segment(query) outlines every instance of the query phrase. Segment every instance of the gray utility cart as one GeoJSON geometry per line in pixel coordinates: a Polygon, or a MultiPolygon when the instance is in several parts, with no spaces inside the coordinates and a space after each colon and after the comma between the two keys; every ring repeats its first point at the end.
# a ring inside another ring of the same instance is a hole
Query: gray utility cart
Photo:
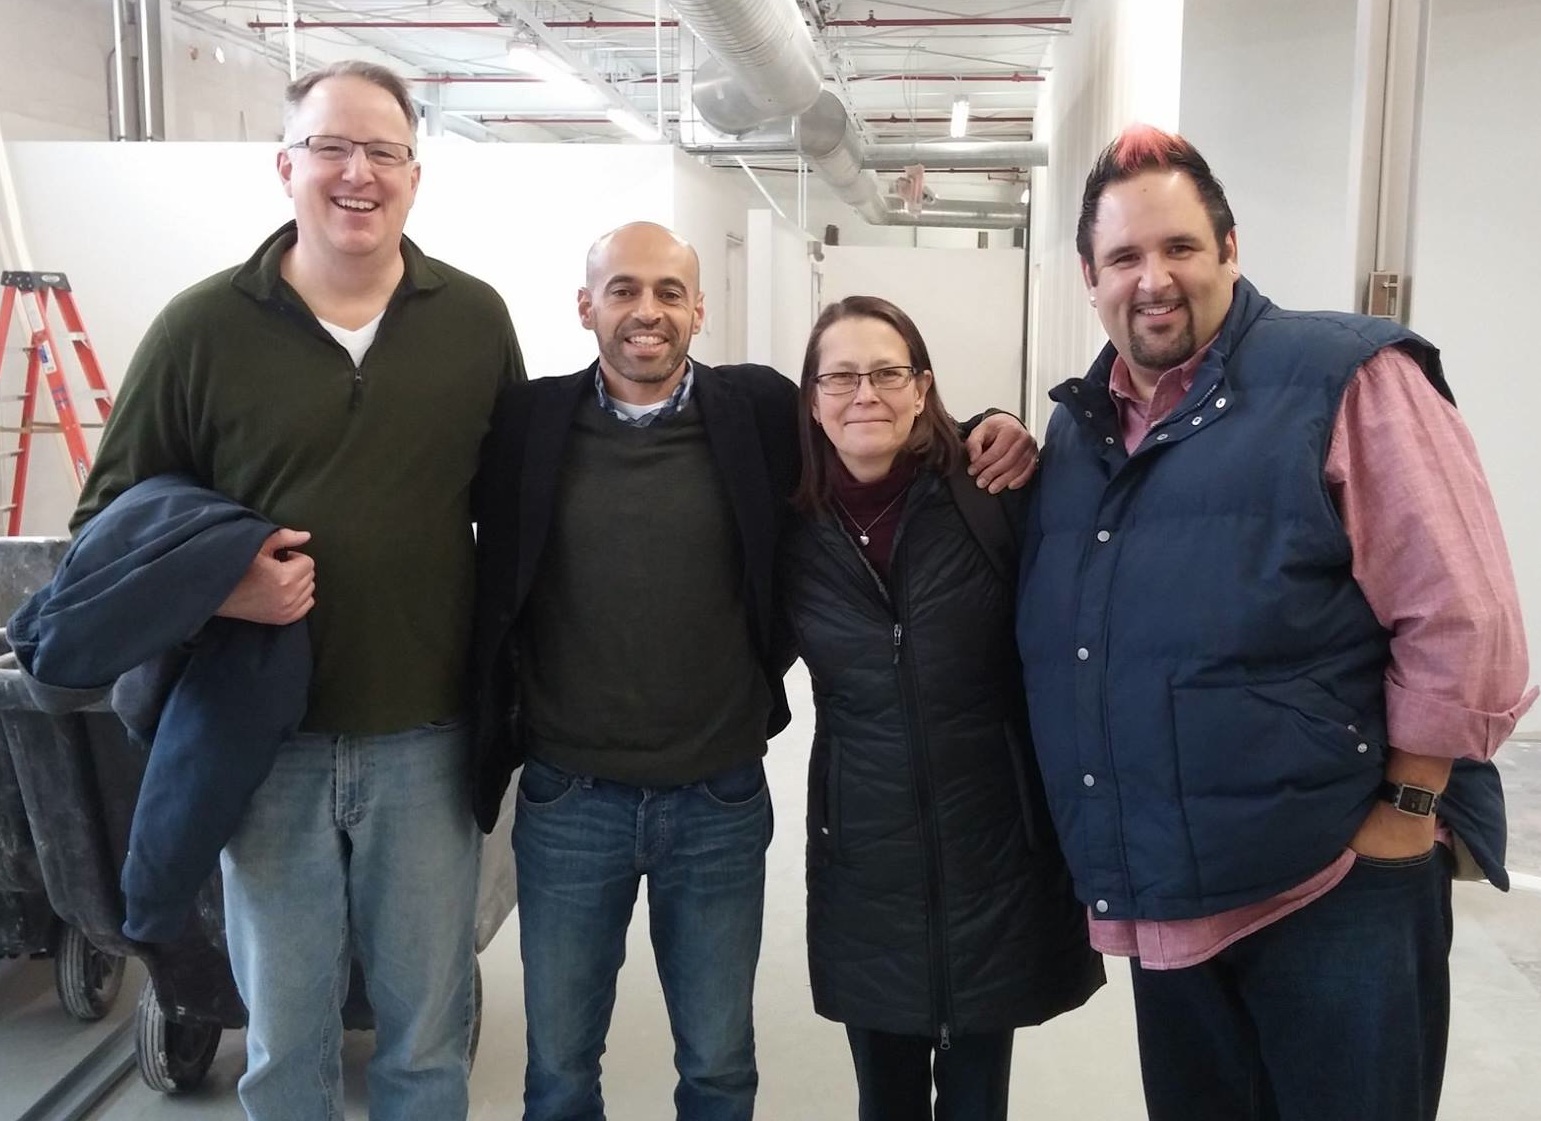
{"type": "MultiPolygon", "coordinates": [[[[0,957],[43,957],[52,959],[56,989],[63,1008],[82,1022],[99,1020],[111,1009],[121,988],[125,960],[119,955],[100,951],[79,927],[62,920],[51,907],[4,727],[0,725],[0,957]]],[[[66,544],[55,539],[0,538],[0,621],[51,576],[66,544]]],[[[0,629],[0,658],[10,653],[0,629]]]]}

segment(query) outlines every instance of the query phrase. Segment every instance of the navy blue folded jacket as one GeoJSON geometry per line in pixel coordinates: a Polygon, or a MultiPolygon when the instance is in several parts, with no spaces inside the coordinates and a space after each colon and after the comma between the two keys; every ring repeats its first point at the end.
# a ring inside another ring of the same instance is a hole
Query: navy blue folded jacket
{"type": "Polygon", "coordinates": [[[22,605],[7,624],[7,635],[40,709],[56,712],[83,705],[116,683],[114,706],[136,738],[152,746],[135,810],[122,882],[126,906],[125,936],[143,942],[173,941],[184,935],[198,889],[217,867],[219,852],[234,833],[252,794],[270,771],[279,744],[294,732],[304,715],[311,670],[309,632],[303,621],[281,627],[213,617],[276,526],[251,511],[181,475],[151,477],[126,491],[87,524],[72,543],[52,581],[22,605]]]}

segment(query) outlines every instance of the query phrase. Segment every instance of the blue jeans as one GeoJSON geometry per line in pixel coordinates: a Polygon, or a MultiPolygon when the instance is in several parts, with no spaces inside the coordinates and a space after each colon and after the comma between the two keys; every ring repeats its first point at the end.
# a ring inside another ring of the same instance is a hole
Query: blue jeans
{"type": "Polygon", "coordinates": [[[761,938],[766,852],[772,828],[769,794],[759,761],[690,785],[671,788],[640,788],[571,774],[532,760],[521,775],[513,832],[524,977],[528,1051],[524,1121],[604,1121],[600,1066],[639,882],[647,876],[651,939],[675,1044],[676,1112],[681,1121],[745,1121],[752,1116],[757,1083],[752,1024],[752,994],[761,938]]]}
{"type": "Polygon", "coordinates": [[[859,1095],[858,1121],[1006,1121],[1014,1029],[952,1037],[949,1049],[941,1050],[933,1038],[846,1027],[856,1073],[859,1095]]]}
{"type": "Polygon", "coordinates": [[[1449,1016],[1450,856],[1442,845],[1426,855],[1398,862],[1359,858],[1345,879],[1325,896],[1193,967],[1166,971],[1132,969],[1144,1088],[1151,1121],[1434,1121],[1442,1083],[1449,1016]]]}
{"type": "Polygon", "coordinates": [[[376,1024],[376,1047],[366,1075],[373,1121],[458,1121],[468,1114],[469,1030],[473,1006],[474,915],[480,847],[469,803],[469,738],[463,724],[432,724],[396,734],[362,737],[303,734],[286,743],[222,858],[228,946],[237,986],[250,1012],[247,1069],[238,1086],[242,1103],[252,1121],[341,1121],[341,1010],[354,954],[363,967],[376,1024]]]}

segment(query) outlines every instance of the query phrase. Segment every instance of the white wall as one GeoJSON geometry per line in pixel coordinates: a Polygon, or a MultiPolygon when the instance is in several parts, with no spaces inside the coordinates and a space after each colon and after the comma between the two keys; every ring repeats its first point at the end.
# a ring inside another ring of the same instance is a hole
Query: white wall
{"type": "MultiPolygon", "coordinates": [[[[1410,325],[1441,347],[1448,379],[1477,442],[1502,518],[1524,606],[1533,667],[1541,666],[1541,529],[1536,442],[1541,406],[1541,380],[1536,374],[1530,328],[1541,300],[1541,235],[1533,219],[1529,186],[1541,181],[1541,149],[1535,144],[1535,114],[1541,100],[1541,6],[1527,0],[1435,0],[1432,9],[1419,167],[1415,193],[1410,325]]],[[[1521,724],[1522,732],[1541,733],[1541,712],[1533,711],[1521,724]]]]}
{"type": "MultiPolygon", "coordinates": [[[[0,0],[0,132],[8,140],[108,139],[111,54],[114,44],[112,0],[0,0]]],[[[158,0],[162,9],[162,87],[165,117],[161,130],[165,140],[270,140],[279,137],[283,89],[288,82],[287,43],[279,33],[264,52],[241,28],[226,26],[213,17],[200,17],[199,10],[213,5],[179,5],[179,16],[170,0],[158,0]],[[217,61],[216,47],[222,50],[225,62],[217,61]]],[[[302,72],[339,57],[363,57],[390,62],[380,54],[358,46],[349,47],[325,31],[300,34],[298,66],[302,72]]],[[[262,9],[247,5],[254,16],[262,9]]]]}
{"type": "Polygon", "coordinates": [[[114,43],[111,0],[0,0],[0,133],[9,141],[37,139],[107,139],[109,135],[108,80],[109,53],[114,43]]]}
{"type": "Polygon", "coordinates": [[[191,140],[275,141],[281,138],[283,94],[289,79],[287,65],[261,53],[243,48],[229,36],[218,36],[169,18],[169,4],[163,29],[164,136],[168,141],[191,140]],[[221,63],[214,51],[219,48],[226,59],[221,63]]]}
{"type": "Polygon", "coordinates": [[[748,360],[768,364],[794,380],[799,377],[802,356],[814,316],[816,293],[810,239],[798,227],[768,209],[750,210],[748,250],[749,309],[748,360]]]}
{"type": "MultiPolygon", "coordinates": [[[[67,272],[110,384],[117,383],[144,329],[171,296],[202,277],[246,259],[259,241],[292,213],[274,171],[274,144],[86,144],[41,142],[9,146],[21,213],[36,268],[67,272]]],[[[627,221],[642,218],[670,223],[676,206],[670,150],[660,146],[472,145],[441,141],[424,145],[422,185],[406,231],[424,250],[492,283],[508,302],[532,376],[568,373],[592,361],[595,341],[579,324],[575,306],[586,250],[595,236],[627,221]]],[[[75,498],[59,457],[46,446],[62,442],[52,437],[35,443],[36,487],[29,487],[25,533],[61,533],[75,498]]],[[[2,371],[8,385],[19,372],[13,362],[2,371]]]]}
{"type": "Polygon", "coordinates": [[[892,301],[914,318],[932,356],[935,378],[950,413],[963,420],[990,406],[1017,413],[1021,386],[1023,283],[1023,256],[1021,251],[980,249],[913,249],[843,246],[825,247],[820,300],[824,305],[849,295],[877,295],[892,301]]]}
{"type": "Polygon", "coordinates": [[[674,185],[671,216],[662,220],[694,245],[701,260],[702,286],[706,311],[704,327],[691,349],[692,355],[706,364],[721,364],[742,356],[733,354],[733,339],[743,339],[748,303],[741,283],[730,295],[729,278],[728,237],[736,238],[741,247],[748,239],[747,213],[752,202],[764,205],[756,191],[751,199],[752,185],[740,173],[711,168],[676,149],[655,145],[671,162],[674,185]],[[737,331],[730,328],[730,317],[736,319],[737,331]]]}
{"type": "Polygon", "coordinates": [[[1355,62],[1356,5],[1339,0],[1265,0],[1240,5],[1231,0],[1186,0],[1183,23],[1180,131],[1198,147],[1224,185],[1237,221],[1240,263],[1246,276],[1275,301],[1286,307],[1356,310],[1355,244],[1348,235],[1357,203],[1351,199],[1351,133],[1355,62]]]}
{"type": "MultiPolygon", "coordinates": [[[[1087,300],[1074,245],[1075,227],[1085,178],[1100,150],[1130,123],[1143,122],[1170,129],[1176,127],[1184,18],[1182,0],[1084,0],[1073,5],[1073,33],[1055,41],[1048,60],[1051,73],[1034,119],[1036,137],[1050,144],[1050,164],[1045,174],[1034,176],[1032,254],[1035,279],[1033,346],[1031,361],[1032,394],[1038,399],[1062,379],[1082,374],[1106,338],[1087,300]]],[[[1039,423],[1045,422],[1049,411],[1039,408],[1039,423]]]]}

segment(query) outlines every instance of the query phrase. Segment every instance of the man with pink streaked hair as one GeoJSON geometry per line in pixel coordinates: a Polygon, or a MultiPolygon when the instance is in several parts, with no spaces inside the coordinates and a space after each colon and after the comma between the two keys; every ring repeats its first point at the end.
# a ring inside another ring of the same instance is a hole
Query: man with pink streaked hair
{"type": "Polygon", "coordinates": [[[1146,1101],[1154,1121],[1433,1121],[1438,1107],[1448,1037],[1451,875],[1462,872],[1506,888],[1503,796],[1490,758],[1534,700],[1514,579],[1488,486],[1432,345],[1389,319],[1279,309],[1240,275],[1236,226],[1223,190],[1202,156],[1183,138],[1140,125],[1104,149],[1087,180],[1076,238],[1086,287],[1110,340],[1085,377],[1060,384],[1028,517],[1017,623],[1034,737],[1054,817],[1098,950],[1130,957],[1146,1101]]]}

